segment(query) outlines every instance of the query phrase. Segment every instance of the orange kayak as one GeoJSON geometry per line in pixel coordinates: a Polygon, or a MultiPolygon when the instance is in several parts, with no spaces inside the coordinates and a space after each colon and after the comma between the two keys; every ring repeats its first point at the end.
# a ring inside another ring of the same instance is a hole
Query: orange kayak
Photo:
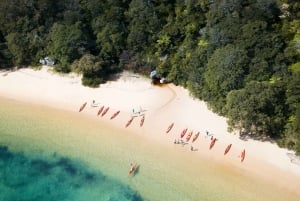
{"type": "Polygon", "coordinates": [[[190,139],[193,133],[193,131],[192,131],[187,135],[186,140],[187,143],[190,139]]]}
{"type": "Polygon", "coordinates": [[[144,123],[145,117],[145,116],[144,114],[140,122],[140,127],[142,127],[144,123]]]}
{"type": "Polygon", "coordinates": [[[166,131],[166,133],[169,133],[172,128],[173,128],[174,124],[173,122],[172,124],[170,124],[166,131]]]}
{"type": "Polygon", "coordinates": [[[224,155],[226,155],[229,151],[232,145],[233,144],[229,144],[226,148],[224,152],[224,155]]]}
{"type": "Polygon", "coordinates": [[[133,164],[135,165],[132,165],[128,173],[129,175],[134,174],[138,167],[138,164],[133,164]]]}
{"type": "Polygon", "coordinates": [[[200,132],[197,132],[194,136],[192,142],[195,142],[200,134],[200,132]]]}
{"type": "Polygon", "coordinates": [[[135,117],[131,117],[131,119],[126,123],[125,127],[128,127],[132,122],[134,118],[135,117]]]}
{"type": "Polygon", "coordinates": [[[186,133],[188,129],[186,127],[181,133],[180,137],[183,138],[186,133]]]}
{"type": "Polygon", "coordinates": [[[109,108],[108,106],[103,112],[101,116],[103,116],[108,112],[109,108]]]}
{"type": "Polygon", "coordinates": [[[120,112],[121,111],[118,111],[116,112],[112,115],[110,119],[114,119],[120,112]]]}
{"type": "Polygon", "coordinates": [[[244,149],[241,154],[241,162],[243,162],[245,158],[245,149],[244,149]]]}
{"type": "Polygon", "coordinates": [[[104,106],[102,106],[99,110],[97,114],[99,116],[102,112],[104,108],[104,106]]]}
{"type": "Polygon", "coordinates": [[[212,149],[215,144],[216,140],[216,138],[214,138],[211,142],[209,149],[212,149]]]}
{"type": "Polygon", "coordinates": [[[80,113],[83,109],[84,109],[87,104],[87,102],[83,103],[79,110],[80,113]]]}

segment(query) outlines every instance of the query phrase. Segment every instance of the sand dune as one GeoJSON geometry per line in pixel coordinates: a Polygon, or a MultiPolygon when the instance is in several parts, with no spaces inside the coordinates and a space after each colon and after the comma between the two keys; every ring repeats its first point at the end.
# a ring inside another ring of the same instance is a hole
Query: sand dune
{"type": "MultiPolygon", "coordinates": [[[[95,89],[88,88],[81,85],[80,77],[74,74],[66,75],[61,75],[52,73],[51,68],[44,67],[39,72],[31,69],[22,69],[12,72],[0,72],[0,95],[14,99],[77,112],[82,104],[87,102],[86,107],[82,110],[83,115],[92,116],[100,119],[110,125],[125,129],[138,135],[142,135],[149,140],[154,140],[167,146],[173,145],[174,140],[181,139],[180,134],[183,129],[187,128],[188,132],[193,131],[193,134],[200,132],[198,139],[194,143],[191,139],[183,148],[189,150],[193,146],[193,157],[208,157],[221,163],[226,163],[264,177],[272,181],[276,178],[276,182],[284,179],[283,184],[290,182],[294,182],[295,186],[300,187],[300,168],[292,151],[280,148],[276,145],[269,142],[264,142],[252,140],[243,141],[239,138],[238,134],[228,133],[227,128],[226,119],[215,114],[209,110],[204,102],[196,100],[189,96],[189,92],[181,87],[170,84],[161,87],[151,85],[150,80],[128,72],[123,73],[116,81],[111,81],[95,89]],[[110,107],[106,115],[102,117],[97,117],[97,113],[102,105],[105,108],[110,107]],[[207,132],[217,139],[215,146],[209,151],[210,137],[205,134],[207,132]],[[244,148],[246,151],[246,158],[242,164],[240,160],[240,154],[244,148]],[[224,156],[224,151],[228,144],[232,144],[230,151],[224,156]],[[145,120],[142,128],[140,125],[141,115],[145,115],[145,120]],[[125,125],[132,116],[136,116],[126,129],[125,125]],[[168,134],[165,132],[171,123],[175,124],[168,134]],[[110,117],[119,110],[121,112],[111,121],[110,117]],[[277,175],[283,176],[278,178],[273,177],[277,175]]],[[[186,141],[186,136],[181,140],[186,141]]]]}

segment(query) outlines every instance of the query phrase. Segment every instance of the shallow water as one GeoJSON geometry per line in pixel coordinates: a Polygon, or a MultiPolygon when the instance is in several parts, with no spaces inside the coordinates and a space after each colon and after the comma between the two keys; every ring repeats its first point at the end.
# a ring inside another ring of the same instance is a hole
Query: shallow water
{"type": "Polygon", "coordinates": [[[60,157],[55,154],[51,157],[44,158],[40,157],[24,155],[25,154],[11,152],[8,148],[2,146],[0,149],[0,200],[11,201],[21,200],[40,201],[60,200],[64,201],[73,200],[71,201],[88,200],[122,200],[127,201],[131,200],[142,201],[141,197],[134,190],[130,189],[128,185],[123,184],[104,175],[98,171],[93,171],[78,162],[73,161],[67,158],[60,157]]]}
{"type": "Polygon", "coordinates": [[[191,201],[197,200],[206,201],[248,201],[300,200],[295,195],[277,186],[272,186],[256,178],[247,176],[246,172],[202,159],[191,161],[184,150],[178,151],[177,147],[166,147],[144,139],[143,137],[119,130],[102,124],[99,120],[77,112],[62,111],[40,106],[21,103],[17,101],[0,98],[0,120],[1,124],[0,131],[0,200],[128,200],[146,200],[157,201],[166,200],[191,201]],[[140,163],[140,168],[136,175],[128,178],[128,172],[131,161],[140,163]]]}

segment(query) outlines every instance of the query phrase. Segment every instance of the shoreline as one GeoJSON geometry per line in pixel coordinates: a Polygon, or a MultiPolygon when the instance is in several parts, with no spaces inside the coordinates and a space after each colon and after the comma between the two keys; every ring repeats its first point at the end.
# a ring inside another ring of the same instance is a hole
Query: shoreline
{"type": "Polygon", "coordinates": [[[258,177],[262,177],[270,182],[278,182],[278,185],[291,191],[300,194],[296,191],[300,186],[300,166],[291,162],[288,154],[293,152],[280,148],[276,145],[269,142],[263,142],[251,140],[243,141],[236,135],[227,133],[226,119],[215,114],[208,110],[205,103],[191,98],[186,89],[169,84],[162,87],[152,86],[149,80],[126,72],[117,80],[108,82],[95,89],[88,88],[81,85],[80,76],[72,75],[63,76],[49,72],[49,67],[44,67],[39,72],[31,69],[22,69],[12,72],[0,72],[0,96],[37,105],[45,105],[53,108],[77,112],[83,103],[88,102],[81,115],[91,118],[96,118],[106,124],[141,136],[147,140],[149,139],[166,146],[174,146],[173,141],[180,138],[180,134],[183,129],[187,128],[195,134],[198,130],[200,134],[198,138],[192,145],[197,151],[190,152],[190,147],[191,143],[183,147],[185,152],[189,151],[192,158],[202,157],[230,167],[234,167],[250,173],[258,177]],[[131,118],[132,110],[139,111],[141,107],[145,112],[145,120],[142,128],[140,125],[141,116],[135,117],[131,125],[125,128],[126,122],[131,118]],[[218,140],[212,150],[207,149],[211,140],[205,134],[206,130],[213,134],[218,140]],[[110,108],[105,116],[101,117],[97,116],[97,112],[102,105],[110,108]],[[246,149],[246,154],[245,161],[241,164],[239,156],[242,149],[246,149]],[[226,157],[223,154],[224,150],[230,142],[232,146],[226,157]],[[110,120],[111,115],[118,111],[121,111],[115,119],[110,120]],[[168,127],[171,123],[175,124],[168,134],[165,133],[168,127]],[[100,103],[98,107],[91,107],[90,105],[94,99],[96,103],[100,103]],[[292,183],[295,186],[287,186],[292,183]]]}

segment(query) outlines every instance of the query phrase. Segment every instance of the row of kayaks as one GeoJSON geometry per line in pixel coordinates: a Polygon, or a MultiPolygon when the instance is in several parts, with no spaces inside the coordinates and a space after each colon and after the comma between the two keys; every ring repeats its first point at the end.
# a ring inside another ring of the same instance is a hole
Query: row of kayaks
{"type": "MultiPolygon", "coordinates": [[[[110,107],[106,107],[106,109],[103,105],[102,108],[101,106],[97,113],[97,116],[102,116],[102,117],[109,111],[110,107]]],[[[79,109],[79,112],[82,112],[86,106],[87,104],[87,102],[83,103],[79,109]]],[[[115,112],[110,118],[110,119],[114,119],[118,114],[119,116],[120,111],[119,110],[115,112]]]]}
{"type": "MultiPolygon", "coordinates": [[[[128,172],[129,177],[131,175],[133,175],[134,176],[138,170],[139,166],[137,163],[133,163],[135,164],[131,164],[131,166],[128,172]]],[[[97,116],[101,116],[103,117],[109,111],[110,107],[101,106],[97,113],[97,116]]],[[[119,110],[114,113],[113,114],[110,118],[111,120],[115,118],[120,114],[120,110],[119,110]]],[[[126,124],[125,127],[128,127],[132,122],[136,116],[132,116],[126,124]]],[[[79,109],[79,112],[82,112],[85,108],[87,104],[87,102],[84,102],[79,109]]],[[[142,127],[144,123],[145,119],[145,115],[142,115],[142,117],[140,121],[140,127],[142,127]]]]}
{"type": "MultiPolygon", "coordinates": [[[[132,116],[127,122],[125,125],[125,127],[126,127],[130,126],[133,121],[136,117],[137,116],[132,116]]],[[[140,127],[142,127],[144,123],[145,119],[145,115],[142,115],[142,117],[140,121],[140,127]]]]}
{"type": "MultiPolygon", "coordinates": [[[[186,128],[181,131],[180,135],[181,139],[182,137],[183,139],[186,134],[186,142],[189,142],[191,138],[192,140],[192,143],[196,141],[198,138],[200,134],[200,132],[197,132],[192,139],[193,132],[193,131],[188,132],[188,129],[186,128]]],[[[210,151],[213,148],[216,143],[217,139],[218,138],[215,138],[211,137],[211,141],[209,147],[210,151]]],[[[246,152],[244,148],[240,155],[241,162],[243,162],[244,161],[246,152]]],[[[224,155],[226,155],[230,150],[232,146],[232,144],[228,144],[224,151],[224,155]]],[[[169,133],[172,129],[174,127],[174,123],[171,123],[167,128],[166,133],[169,133]]]]}
{"type": "MultiPolygon", "coordinates": [[[[109,111],[110,107],[107,107],[104,106],[100,107],[100,108],[97,113],[97,116],[102,116],[102,117],[109,111]]],[[[125,127],[128,127],[133,121],[136,116],[132,116],[127,122],[125,125],[125,127]]],[[[116,111],[110,118],[111,120],[115,118],[120,114],[120,110],[116,111]]],[[[144,124],[145,120],[145,115],[141,115],[142,117],[140,121],[140,126],[141,128],[144,124]]],[[[85,107],[86,107],[87,103],[86,101],[85,103],[83,103],[79,109],[79,112],[82,112],[85,107]]]]}
{"type": "MultiPolygon", "coordinates": [[[[180,136],[182,138],[187,134],[186,138],[186,142],[189,142],[191,138],[192,139],[192,143],[196,141],[198,138],[200,134],[200,132],[195,133],[194,136],[193,135],[193,131],[188,132],[188,129],[186,128],[181,131],[180,136]]],[[[97,114],[97,116],[103,116],[108,112],[110,108],[102,106],[98,111],[97,114]]],[[[217,138],[213,138],[212,136],[211,141],[209,148],[211,150],[214,146],[217,140],[217,138]]],[[[124,127],[128,127],[133,121],[136,116],[132,116],[127,122],[124,127]]],[[[224,152],[224,155],[226,155],[230,150],[232,146],[232,144],[228,144],[224,152]]],[[[167,128],[166,133],[168,133],[173,129],[174,125],[174,123],[171,123],[167,128]]],[[[240,153],[241,162],[243,162],[245,157],[245,149],[240,153]]],[[[144,123],[145,119],[145,115],[142,115],[142,117],[140,120],[140,127],[142,127],[144,123]]],[[[87,102],[84,102],[79,109],[79,112],[83,111],[87,104],[87,102]]],[[[114,119],[115,117],[119,115],[120,111],[116,111],[110,118],[110,119],[114,119]]]]}

